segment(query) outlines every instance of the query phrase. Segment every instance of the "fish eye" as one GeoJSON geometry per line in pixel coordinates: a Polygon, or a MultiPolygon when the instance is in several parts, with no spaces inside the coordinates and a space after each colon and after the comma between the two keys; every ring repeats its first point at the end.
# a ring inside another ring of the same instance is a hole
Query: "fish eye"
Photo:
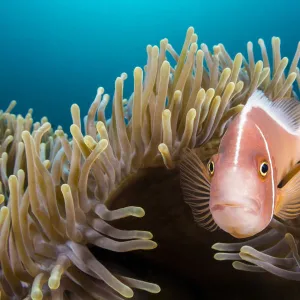
{"type": "Polygon", "coordinates": [[[264,178],[267,174],[269,169],[269,166],[267,162],[265,161],[261,163],[260,168],[260,173],[264,178]]]}
{"type": "Polygon", "coordinates": [[[214,173],[214,162],[210,160],[208,163],[207,167],[210,174],[211,175],[215,174],[214,173]]]}

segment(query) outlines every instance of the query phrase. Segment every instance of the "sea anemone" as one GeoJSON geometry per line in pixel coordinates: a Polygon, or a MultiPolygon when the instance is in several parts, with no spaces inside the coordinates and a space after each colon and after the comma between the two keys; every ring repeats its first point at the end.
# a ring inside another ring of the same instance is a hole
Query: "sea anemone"
{"type": "Polygon", "coordinates": [[[117,293],[125,297],[130,297],[134,294],[130,287],[145,289],[155,293],[159,291],[159,287],[154,284],[145,283],[109,272],[101,263],[97,261],[88,249],[87,245],[94,245],[114,251],[121,252],[139,249],[153,249],[157,244],[149,239],[153,238],[150,232],[136,231],[122,231],[112,227],[106,221],[132,216],[143,217],[144,211],[139,207],[128,207],[114,211],[109,211],[100,199],[109,189],[109,181],[121,176],[121,167],[114,170],[103,164],[110,154],[110,163],[116,163],[116,159],[109,150],[107,139],[102,139],[90,148],[81,146],[80,133],[79,111],[77,106],[72,107],[74,121],[72,132],[76,138],[75,142],[68,141],[60,128],[53,134],[50,123],[44,117],[40,123],[33,124],[30,110],[25,118],[11,114],[10,110],[15,103],[13,101],[9,108],[0,115],[1,141],[1,200],[2,204],[0,216],[1,236],[1,299],[20,299],[30,295],[32,299],[40,299],[51,294],[52,299],[62,299],[65,291],[83,299],[94,296],[110,299],[119,299],[117,293]],[[101,192],[97,191],[100,184],[94,182],[102,183],[101,192]],[[120,172],[116,176],[113,172],[120,172]]]}
{"type": "MultiPolygon", "coordinates": [[[[147,46],[148,61],[143,71],[140,67],[134,68],[134,90],[128,101],[123,98],[123,89],[127,74],[123,74],[116,79],[111,118],[106,120],[105,110],[110,98],[100,86],[81,128],[80,108],[75,103],[71,108],[73,123],[70,128],[70,139],[59,126],[54,132],[46,117],[34,124],[31,109],[25,117],[13,115],[11,111],[16,102],[11,103],[8,109],[0,114],[0,198],[2,205],[0,213],[0,231],[1,295],[3,299],[41,298],[64,299],[120,299],[133,297],[133,287],[155,293],[161,291],[158,285],[123,276],[105,267],[105,261],[93,254],[93,247],[106,249],[115,252],[124,252],[153,249],[156,245],[149,231],[119,230],[111,225],[125,228],[130,226],[151,227],[155,223],[161,224],[161,220],[149,220],[157,194],[143,195],[154,198],[150,202],[132,197],[137,190],[141,194],[144,187],[160,180],[159,191],[168,187],[167,181],[178,187],[178,165],[181,155],[186,148],[195,148],[201,160],[206,160],[217,151],[219,143],[229,121],[242,109],[244,104],[255,89],[262,89],[272,99],[294,96],[292,85],[296,79],[300,81],[297,66],[300,53],[299,46],[286,78],[284,73],[288,60],[280,57],[280,41],[277,37],[272,40],[274,62],[272,75],[264,41],[258,40],[262,50],[263,61],[254,62],[252,43],[248,44],[248,64],[240,52],[232,60],[222,44],[215,46],[212,54],[204,43],[198,51],[197,36],[191,26],[187,32],[180,56],[164,38],[159,46],[147,46]],[[144,211],[140,206],[146,207],[145,222],[135,222],[132,217],[144,217],[144,211]],[[169,58],[175,60],[175,66],[169,62],[169,58]]],[[[163,243],[168,227],[161,227],[154,235],[163,243]]],[[[173,222],[190,220],[189,211],[184,209],[183,214],[173,222]]],[[[166,202],[176,205],[171,192],[166,202]]],[[[189,238],[199,235],[199,231],[194,228],[189,238]]],[[[165,204],[155,202],[158,209],[165,204]]]]}

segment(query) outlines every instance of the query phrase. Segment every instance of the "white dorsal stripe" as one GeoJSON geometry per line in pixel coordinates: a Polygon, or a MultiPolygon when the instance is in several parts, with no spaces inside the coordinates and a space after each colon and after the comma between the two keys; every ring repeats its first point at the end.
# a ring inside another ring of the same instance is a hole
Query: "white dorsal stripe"
{"type": "Polygon", "coordinates": [[[284,99],[272,101],[267,98],[262,91],[256,90],[250,97],[240,115],[240,119],[238,125],[237,140],[236,140],[234,160],[234,164],[237,165],[241,148],[242,137],[247,119],[247,114],[254,108],[260,108],[264,111],[279,125],[285,130],[289,133],[293,135],[300,135],[300,102],[294,99],[284,99]]]}
{"type": "Polygon", "coordinates": [[[246,108],[249,112],[253,107],[260,108],[263,110],[275,121],[284,129],[291,134],[296,135],[300,135],[300,102],[295,99],[284,99],[276,100],[272,101],[267,98],[262,91],[256,90],[250,97],[247,102],[244,109],[246,108]]]}

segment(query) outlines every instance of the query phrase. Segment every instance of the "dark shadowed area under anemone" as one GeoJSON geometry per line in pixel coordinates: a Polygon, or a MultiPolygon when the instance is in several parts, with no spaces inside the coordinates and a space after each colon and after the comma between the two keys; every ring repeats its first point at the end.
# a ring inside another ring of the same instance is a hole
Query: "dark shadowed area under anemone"
{"type": "Polygon", "coordinates": [[[130,298],[137,299],[192,299],[221,297],[228,299],[296,299],[299,292],[299,258],[297,246],[299,237],[297,220],[284,224],[275,220],[265,232],[241,245],[221,231],[209,232],[195,225],[190,209],[183,201],[179,181],[179,164],[185,149],[192,149],[204,163],[218,150],[218,145],[229,123],[242,109],[251,94],[257,89],[263,90],[272,101],[282,97],[296,98],[296,83],[300,83],[298,64],[300,53],[300,45],[288,68],[288,59],[280,56],[280,38],[272,38],[272,63],[270,63],[263,39],[259,41],[263,60],[254,61],[252,42],[247,45],[248,59],[239,52],[232,60],[222,44],[216,45],[211,52],[205,44],[197,45],[198,37],[191,26],[187,32],[180,55],[175,51],[167,39],[161,40],[160,47],[147,45],[148,60],[144,69],[135,67],[133,93],[129,99],[124,99],[123,90],[128,75],[124,73],[116,79],[112,116],[109,120],[104,112],[110,98],[100,87],[86,117],[82,118],[79,106],[75,104],[71,107],[72,122],[69,138],[60,126],[54,130],[46,117],[34,123],[31,109],[25,117],[11,113],[15,102],[5,111],[0,113],[0,203],[0,259],[1,267],[0,286],[2,299],[100,299],[109,300],[130,298]],[[218,252],[215,257],[219,260],[234,260],[234,268],[257,273],[235,271],[229,264],[214,261],[212,244],[218,252]]]}
{"type": "Polygon", "coordinates": [[[286,280],[267,273],[259,273],[243,272],[235,270],[230,263],[221,263],[213,258],[215,251],[211,248],[213,244],[220,241],[225,242],[236,242],[237,240],[220,231],[212,233],[196,225],[189,207],[183,202],[182,195],[179,185],[179,176],[178,171],[171,171],[163,169],[157,169],[150,172],[132,185],[127,186],[114,200],[114,207],[129,205],[141,205],[145,208],[146,216],[137,222],[133,221],[118,222],[118,226],[129,229],[135,228],[139,224],[140,228],[151,231],[159,247],[149,252],[128,253],[121,256],[115,254],[92,249],[96,256],[102,257],[106,255],[108,260],[118,263],[135,275],[145,280],[154,281],[159,284],[162,290],[158,295],[149,295],[136,299],[189,299],[194,300],[203,298],[210,299],[298,299],[300,291],[299,282],[286,280]]]}

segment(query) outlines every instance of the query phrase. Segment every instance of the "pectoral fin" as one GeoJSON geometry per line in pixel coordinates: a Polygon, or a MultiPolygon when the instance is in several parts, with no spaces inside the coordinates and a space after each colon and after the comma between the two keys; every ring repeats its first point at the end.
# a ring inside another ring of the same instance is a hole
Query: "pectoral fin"
{"type": "Polygon", "coordinates": [[[300,170],[281,188],[278,191],[278,195],[277,200],[275,204],[274,214],[282,219],[286,220],[289,219],[293,219],[300,215],[300,170]]]}
{"type": "Polygon", "coordinates": [[[198,225],[210,231],[215,231],[218,227],[214,221],[210,212],[209,205],[210,189],[210,185],[209,176],[205,167],[202,162],[193,150],[187,149],[183,154],[181,158],[180,169],[180,182],[183,195],[185,202],[191,207],[194,219],[198,225]]]}

